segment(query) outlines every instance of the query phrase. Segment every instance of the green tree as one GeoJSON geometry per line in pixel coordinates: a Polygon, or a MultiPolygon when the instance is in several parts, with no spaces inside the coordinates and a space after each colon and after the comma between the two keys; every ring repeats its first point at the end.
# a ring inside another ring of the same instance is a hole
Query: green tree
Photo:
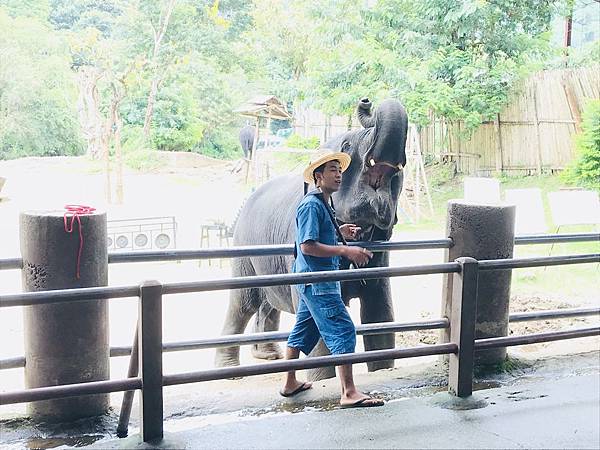
{"type": "Polygon", "coordinates": [[[35,17],[10,17],[2,6],[0,10],[0,64],[0,160],[25,156],[79,155],[83,150],[83,144],[79,130],[76,111],[77,89],[75,80],[69,66],[70,59],[66,44],[63,39],[46,24],[35,17]]]}
{"type": "Polygon", "coordinates": [[[590,100],[586,106],[582,118],[582,131],[576,137],[576,157],[568,168],[563,172],[562,176],[565,181],[585,187],[589,187],[600,191],[600,100],[590,100]]]}
{"type": "Polygon", "coordinates": [[[549,48],[547,32],[554,7],[552,1],[532,2],[521,0],[499,0],[493,1],[467,0],[460,2],[445,0],[380,0],[371,8],[359,3],[354,6],[343,0],[335,0],[353,13],[344,15],[345,26],[337,26],[344,38],[341,50],[335,53],[329,44],[320,58],[315,60],[315,88],[321,98],[326,100],[327,109],[346,113],[352,106],[348,93],[352,93],[353,101],[359,96],[356,88],[376,99],[386,96],[399,97],[405,104],[412,121],[423,124],[427,123],[431,112],[451,120],[463,120],[471,130],[498,112],[507,100],[510,89],[519,78],[540,65],[549,48]]]}

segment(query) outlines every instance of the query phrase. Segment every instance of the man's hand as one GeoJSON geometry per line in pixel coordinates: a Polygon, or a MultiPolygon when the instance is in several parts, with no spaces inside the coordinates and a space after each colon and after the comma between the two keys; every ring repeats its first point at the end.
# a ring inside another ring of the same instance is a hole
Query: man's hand
{"type": "Polygon", "coordinates": [[[361,247],[355,246],[343,246],[343,256],[353,262],[356,266],[360,267],[366,265],[372,257],[373,253],[368,250],[361,247]]]}
{"type": "Polygon", "coordinates": [[[356,240],[361,230],[362,229],[358,226],[354,224],[344,224],[340,226],[340,230],[344,238],[348,240],[356,240]]]}

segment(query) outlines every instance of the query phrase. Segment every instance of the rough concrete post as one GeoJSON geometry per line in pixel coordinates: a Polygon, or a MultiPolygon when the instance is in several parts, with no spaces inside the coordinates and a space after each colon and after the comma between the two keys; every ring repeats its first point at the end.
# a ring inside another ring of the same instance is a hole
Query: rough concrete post
{"type": "MultiPolygon", "coordinates": [[[[454,245],[445,251],[445,261],[453,261],[462,257],[469,257],[482,260],[512,258],[514,245],[515,205],[488,205],[476,204],[451,199],[448,203],[447,236],[453,239],[454,245]]],[[[510,290],[512,270],[504,270],[484,271],[479,273],[475,338],[499,337],[508,335],[508,325],[510,290]]],[[[498,348],[475,353],[475,366],[497,364],[503,362],[506,357],[506,348],[498,348]]],[[[442,314],[451,319],[452,303],[453,279],[452,274],[445,274],[443,283],[442,314]]],[[[450,341],[450,330],[443,330],[442,335],[443,342],[450,341]]]]}
{"type": "MultiPolygon", "coordinates": [[[[107,299],[31,306],[24,307],[25,353],[26,360],[25,373],[26,387],[31,388],[109,379],[109,336],[107,299]]],[[[23,261],[22,278],[23,289],[27,292],[59,289],[106,286],[108,282],[107,228],[105,212],[79,216],[81,222],[83,242],[79,266],[80,276],[77,280],[77,264],[80,245],[79,222],[75,220],[72,233],[66,233],[62,211],[21,212],[20,219],[20,242],[23,261]]],[[[104,414],[109,408],[109,394],[92,395],[28,403],[28,413],[35,419],[54,422],[71,421],[79,418],[104,414]]]]}

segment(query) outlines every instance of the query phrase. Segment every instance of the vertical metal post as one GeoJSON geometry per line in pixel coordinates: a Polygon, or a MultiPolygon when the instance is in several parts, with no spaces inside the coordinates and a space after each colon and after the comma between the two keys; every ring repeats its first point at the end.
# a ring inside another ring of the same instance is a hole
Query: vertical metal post
{"type": "Polygon", "coordinates": [[[138,344],[139,348],[139,363],[142,382],[142,391],[140,396],[141,434],[144,442],[162,439],[163,434],[162,351],[162,284],[157,281],[145,281],[140,287],[138,344]]]}
{"type": "Polygon", "coordinates": [[[450,328],[450,341],[458,345],[458,353],[449,355],[449,379],[448,384],[450,393],[459,397],[469,397],[472,393],[474,349],[478,278],[478,261],[468,257],[462,257],[455,260],[461,265],[461,273],[453,274],[452,309],[450,328]]]}

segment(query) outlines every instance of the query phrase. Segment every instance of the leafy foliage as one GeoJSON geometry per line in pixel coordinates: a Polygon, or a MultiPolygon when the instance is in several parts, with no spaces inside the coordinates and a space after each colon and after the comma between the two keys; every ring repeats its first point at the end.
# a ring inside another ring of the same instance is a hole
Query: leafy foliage
{"type": "Polygon", "coordinates": [[[582,128],[581,133],[576,136],[576,141],[577,157],[570,166],[562,174],[564,180],[574,184],[595,189],[600,191],[600,100],[593,100],[588,102],[583,115],[582,128]]]}
{"type": "Polygon", "coordinates": [[[69,58],[65,43],[59,36],[54,35],[48,26],[35,17],[21,17],[11,18],[4,10],[0,9],[0,62],[0,159],[8,159],[23,156],[40,156],[79,155],[84,149],[77,120],[75,107],[77,98],[77,92],[73,74],[69,68],[69,58]]]}
{"type": "Polygon", "coordinates": [[[304,138],[297,134],[292,134],[286,142],[286,145],[291,148],[310,149],[315,149],[319,146],[320,142],[318,137],[312,136],[313,137],[304,138]]]}
{"type": "MultiPolygon", "coordinates": [[[[176,0],[160,46],[155,45],[167,0],[0,0],[0,121],[0,147],[2,158],[26,155],[80,154],[83,149],[82,134],[90,143],[89,132],[75,106],[84,89],[82,74],[97,74],[98,81],[91,92],[97,100],[98,115],[104,121],[115,104],[123,121],[123,145],[151,149],[200,152],[217,157],[236,157],[240,151],[236,136],[243,122],[233,111],[239,104],[257,94],[275,94],[292,109],[303,104],[334,114],[351,116],[357,100],[365,95],[376,101],[392,96],[403,101],[413,122],[425,125],[433,114],[464,122],[469,131],[501,110],[515,81],[543,64],[553,52],[547,35],[552,14],[564,14],[572,4],[563,0],[528,1],[524,0],[380,0],[376,1],[330,0],[321,3],[313,0],[176,0]],[[156,93],[149,138],[141,143],[132,138],[145,122],[149,94],[155,87],[156,93]],[[115,86],[119,87],[124,97],[116,99],[115,86]]],[[[585,64],[598,55],[598,44],[588,50],[569,56],[568,64],[585,64]]],[[[287,144],[310,148],[318,145],[293,136],[287,144]]],[[[272,130],[289,124],[272,124],[272,130]]]]}

